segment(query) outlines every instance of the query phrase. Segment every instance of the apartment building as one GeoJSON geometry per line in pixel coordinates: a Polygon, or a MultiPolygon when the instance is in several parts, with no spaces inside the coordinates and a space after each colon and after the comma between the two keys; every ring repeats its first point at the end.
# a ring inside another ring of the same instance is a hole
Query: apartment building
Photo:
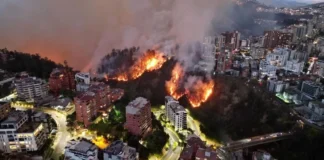
{"type": "Polygon", "coordinates": [[[74,99],[76,114],[76,120],[79,122],[83,123],[85,127],[88,127],[91,123],[91,119],[95,117],[97,115],[98,109],[96,103],[95,93],[93,92],[87,91],[76,96],[74,99]]]}
{"type": "Polygon", "coordinates": [[[35,77],[21,77],[15,79],[14,82],[18,96],[19,99],[21,99],[30,101],[34,101],[38,99],[38,98],[42,98],[46,96],[48,93],[48,84],[44,81],[35,77]]]}
{"type": "Polygon", "coordinates": [[[16,111],[10,113],[8,117],[0,123],[0,150],[3,152],[8,153],[19,152],[36,151],[40,149],[44,144],[47,138],[46,133],[45,133],[43,124],[34,122],[35,123],[28,123],[28,116],[26,112],[16,111]]]}
{"type": "Polygon", "coordinates": [[[150,102],[146,99],[142,97],[138,97],[127,105],[126,108],[126,119],[125,128],[131,133],[138,136],[142,136],[144,137],[148,135],[151,132],[152,128],[151,110],[151,106],[150,102]]]}
{"type": "Polygon", "coordinates": [[[75,90],[75,84],[74,75],[73,71],[70,70],[65,68],[56,68],[51,72],[49,80],[49,87],[50,91],[51,91],[55,94],[60,94],[58,93],[62,90],[75,90]]]}
{"type": "Polygon", "coordinates": [[[183,106],[180,105],[178,101],[177,101],[171,97],[170,96],[166,96],[165,99],[166,116],[167,120],[171,122],[171,123],[175,128],[175,130],[179,130],[186,129],[187,127],[187,113],[183,106]]]}

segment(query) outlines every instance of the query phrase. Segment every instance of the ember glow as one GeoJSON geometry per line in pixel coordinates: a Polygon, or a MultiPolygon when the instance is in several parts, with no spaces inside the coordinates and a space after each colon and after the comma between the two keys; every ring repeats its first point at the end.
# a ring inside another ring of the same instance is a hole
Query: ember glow
{"type": "Polygon", "coordinates": [[[150,50],[148,51],[138,58],[134,65],[128,70],[124,72],[117,75],[116,77],[110,79],[114,79],[120,81],[127,81],[136,79],[140,77],[143,73],[153,71],[161,68],[164,63],[166,62],[166,58],[162,56],[165,55],[161,52],[152,50],[150,50]]]}
{"type": "Polygon", "coordinates": [[[184,94],[183,92],[179,91],[179,86],[181,78],[183,78],[184,74],[182,67],[181,68],[180,64],[176,64],[172,72],[172,75],[171,80],[166,82],[166,87],[167,91],[173,98],[177,99],[181,98],[184,94]]]}
{"type": "Polygon", "coordinates": [[[180,64],[176,64],[172,72],[172,75],[171,80],[166,82],[166,87],[168,94],[170,94],[173,98],[178,99],[185,95],[188,99],[192,107],[199,107],[202,103],[206,102],[213,92],[214,84],[213,80],[206,81],[206,82],[200,79],[199,79],[193,83],[190,87],[185,88],[183,86],[185,75],[183,69],[180,64]]]}

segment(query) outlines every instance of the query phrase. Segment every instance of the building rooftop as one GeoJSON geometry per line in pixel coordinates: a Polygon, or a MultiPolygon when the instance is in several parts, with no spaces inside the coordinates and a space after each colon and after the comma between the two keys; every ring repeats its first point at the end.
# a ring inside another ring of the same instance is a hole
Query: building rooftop
{"type": "Polygon", "coordinates": [[[103,83],[95,83],[97,84],[92,84],[89,88],[88,90],[93,92],[97,92],[105,90],[107,88],[109,88],[109,86],[103,83]]]}
{"type": "Polygon", "coordinates": [[[9,116],[4,120],[0,123],[2,124],[8,124],[17,123],[23,119],[27,114],[25,112],[19,111],[13,111],[15,112],[11,112],[9,116]]]}
{"type": "Polygon", "coordinates": [[[34,84],[45,83],[45,81],[37,78],[35,77],[24,77],[22,78],[16,78],[14,81],[15,84],[19,84],[32,83],[34,84]]]}
{"type": "Polygon", "coordinates": [[[142,97],[139,97],[137,98],[128,104],[126,108],[126,113],[131,114],[137,114],[140,109],[146,106],[149,102],[148,100],[142,97]]]}
{"type": "Polygon", "coordinates": [[[76,98],[82,101],[88,101],[94,98],[95,94],[94,92],[88,91],[86,92],[80,93],[80,94],[76,96],[76,98]]]}
{"type": "Polygon", "coordinates": [[[187,145],[190,146],[196,146],[200,148],[206,148],[206,146],[205,142],[201,140],[198,136],[194,135],[189,135],[187,138],[187,145]]]}
{"type": "Polygon", "coordinates": [[[215,160],[219,160],[219,159],[215,150],[212,150],[212,149],[208,147],[209,148],[204,149],[206,148],[200,148],[197,150],[196,157],[200,158],[198,159],[215,160]]]}
{"type": "Polygon", "coordinates": [[[95,151],[99,149],[95,146],[95,145],[88,141],[84,139],[78,140],[74,140],[69,141],[65,148],[67,152],[67,149],[70,152],[85,155],[89,157],[90,156],[96,156],[96,155],[95,151]]]}
{"type": "Polygon", "coordinates": [[[61,98],[59,99],[58,99],[49,103],[51,104],[49,105],[54,106],[59,106],[66,107],[71,101],[71,99],[69,98],[61,98]]]}
{"type": "Polygon", "coordinates": [[[25,123],[15,132],[20,133],[30,133],[35,131],[35,130],[42,124],[37,122],[29,123],[25,122],[27,123],[25,123]]]}
{"type": "Polygon", "coordinates": [[[185,108],[178,103],[174,102],[171,102],[170,104],[170,108],[174,111],[173,112],[177,113],[175,112],[186,112],[185,108]]]}

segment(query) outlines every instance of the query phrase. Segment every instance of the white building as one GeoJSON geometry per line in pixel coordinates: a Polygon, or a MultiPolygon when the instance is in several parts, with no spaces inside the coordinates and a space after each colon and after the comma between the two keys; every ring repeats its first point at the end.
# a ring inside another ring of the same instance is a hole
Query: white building
{"type": "Polygon", "coordinates": [[[177,101],[171,97],[170,96],[166,96],[165,98],[166,116],[167,120],[171,122],[171,123],[175,128],[175,130],[179,130],[186,129],[187,127],[187,113],[183,106],[180,105],[178,101],[177,101]]]}
{"type": "Polygon", "coordinates": [[[17,111],[10,113],[10,115],[5,120],[0,123],[0,150],[6,153],[18,152],[35,151],[40,150],[43,145],[45,141],[47,138],[43,124],[44,123],[39,123],[35,122],[31,123],[28,123],[28,117],[27,113],[18,111],[17,111]]]}
{"type": "Polygon", "coordinates": [[[270,63],[271,65],[279,67],[283,67],[287,64],[286,63],[290,56],[291,51],[290,49],[282,48],[277,48],[275,49],[274,49],[272,53],[268,53],[268,55],[266,57],[266,61],[270,63]]]}
{"type": "Polygon", "coordinates": [[[259,68],[261,75],[261,77],[264,77],[266,75],[271,77],[276,75],[277,67],[278,66],[271,65],[268,61],[264,60],[261,60],[260,63],[259,68]]]}
{"type": "Polygon", "coordinates": [[[90,73],[78,73],[75,75],[76,85],[76,89],[78,92],[82,92],[87,91],[90,85],[91,79],[90,73]]]}
{"type": "Polygon", "coordinates": [[[104,160],[138,160],[139,158],[135,148],[128,146],[127,143],[123,143],[123,142],[119,140],[120,141],[115,141],[108,147],[104,150],[104,160]]]}
{"type": "Polygon", "coordinates": [[[299,75],[303,70],[304,66],[304,62],[303,61],[295,60],[290,60],[292,61],[287,61],[286,65],[284,69],[287,71],[290,71],[295,73],[299,75]]]}
{"type": "Polygon", "coordinates": [[[262,75],[266,75],[271,76],[275,75],[276,71],[276,70],[281,69],[292,72],[296,74],[300,74],[303,70],[304,66],[304,59],[305,61],[307,55],[301,52],[295,51],[285,48],[277,48],[273,50],[273,52],[268,53],[265,60],[261,60],[260,63],[260,71],[262,75]]]}
{"type": "Polygon", "coordinates": [[[48,93],[48,84],[44,81],[35,77],[21,77],[23,78],[18,78],[14,80],[14,82],[17,92],[19,100],[20,99],[31,101],[35,101],[35,99],[45,97],[48,93]]]}
{"type": "Polygon", "coordinates": [[[82,140],[70,140],[65,148],[65,152],[64,154],[65,158],[63,159],[68,160],[98,160],[98,149],[95,145],[90,142],[86,140],[80,139],[82,140]]]}
{"type": "Polygon", "coordinates": [[[268,91],[276,93],[282,93],[285,89],[289,87],[289,83],[281,81],[273,80],[269,80],[267,83],[267,85],[268,91]]]}

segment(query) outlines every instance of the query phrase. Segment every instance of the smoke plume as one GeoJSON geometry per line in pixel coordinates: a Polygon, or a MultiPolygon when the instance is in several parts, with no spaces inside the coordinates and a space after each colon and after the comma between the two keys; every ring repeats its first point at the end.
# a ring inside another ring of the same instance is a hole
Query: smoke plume
{"type": "MultiPolygon", "coordinates": [[[[114,48],[122,49],[128,47],[139,46],[143,49],[149,49],[155,46],[161,47],[166,53],[177,44],[183,46],[198,41],[202,41],[204,36],[210,33],[215,33],[215,28],[211,28],[211,22],[215,23],[224,24],[227,18],[224,14],[230,9],[231,2],[227,0],[132,0],[97,0],[93,1],[85,0],[56,0],[52,1],[46,0],[35,0],[31,1],[21,0],[4,0],[0,2],[0,47],[34,53],[38,53],[42,56],[46,56],[54,61],[61,62],[68,60],[69,64],[75,68],[87,70],[96,66],[100,59],[114,48]]],[[[177,58],[187,66],[191,66],[194,61],[186,51],[178,53],[177,58]]]]}

